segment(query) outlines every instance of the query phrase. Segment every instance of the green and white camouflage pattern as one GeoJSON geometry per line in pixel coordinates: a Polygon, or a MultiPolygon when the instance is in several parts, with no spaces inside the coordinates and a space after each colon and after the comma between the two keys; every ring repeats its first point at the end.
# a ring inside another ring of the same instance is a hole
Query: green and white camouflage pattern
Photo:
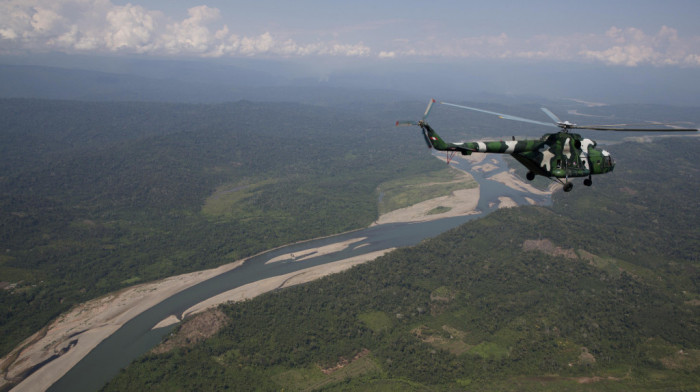
{"type": "Polygon", "coordinates": [[[560,128],[561,132],[545,134],[539,140],[485,141],[454,143],[445,142],[428,124],[426,120],[435,102],[434,98],[429,103],[421,121],[397,121],[395,125],[417,125],[421,127],[426,142],[428,146],[448,153],[448,164],[453,154],[459,152],[463,155],[470,155],[474,153],[490,153],[509,154],[528,169],[527,180],[533,180],[536,174],[561,182],[564,191],[571,191],[573,184],[567,180],[571,177],[587,177],[583,183],[587,186],[592,185],[591,175],[612,172],[615,166],[615,161],[607,151],[596,149],[596,142],[568,130],[579,129],[602,131],[684,132],[695,132],[699,129],[673,128],[652,129],[640,128],[632,128],[610,125],[581,126],[566,121],[562,121],[553,113],[545,108],[541,108],[555,123],[548,123],[467,106],[442,102],[446,105],[499,116],[500,118],[560,128]]]}
{"type": "Polygon", "coordinates": [[[533,173],[547,177],[563,178],[572,177],[587,177],[593,174],[603,174],[613,170],[615,164],[613,158],[607,151],[596,149],[596,142],[590,139],[582,138],[579,134],[564,132],[546,134],[538,140],[487,141],[456,143],[446,143],[428,124],[422,123],[433,148],[440,151],[457,151],[464,155],[469,155],[473,153],[493,153],[510,154],[533,173]]]}

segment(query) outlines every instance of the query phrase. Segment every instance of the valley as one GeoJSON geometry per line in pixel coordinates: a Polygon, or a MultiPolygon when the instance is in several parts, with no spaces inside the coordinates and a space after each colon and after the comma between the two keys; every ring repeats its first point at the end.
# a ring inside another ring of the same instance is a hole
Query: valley
{"type": "Polygon", "coordinates": [[[372,128],[379,119],[401,117],[390,104],[368,114],[361,124],[341,110],[292,104],[241,103],[202,106],[171,104],[87,104],[76,102],[6,100],[2,168],[2,241],[6,251],[0,260],[3,285],[2,347],[5,390],[30,375],[18,388],[47,387],[93,349],[112,340],[123,325],[138,325],[145,335],[110,373],[138,358],[129,368],[128,386],[120,375],[107,388],[144,388],[133,372],[155,364],[147,373],[171,380],[161,385],[196,388],[197,376],[187,380],[158,373],[167,371],[166,358],[198,373],[195,360],[227,375],[214,384],[253,376],[271,389],[342,385],[412,385],[416,388],[472,386],[476,367],[486,367],[479,379],[497,389],[497,369],[505,369],[509,382],[529,387],[557,371],[551,386],[578,380],[637,387],[649,380],[628,370],[649,371],[634,355],[664,364],[653,385],[668,386],[677,373],[694,369],[696,312],[697,200],[682,202],[679,196],[697,194],[697,170],[691,162],[698,139],[610,144],[623,161],[622,169],[566,196],[541,182],[527,183],[507,159],[457,160],[448,168],[415,143],[415,134],[398,132],[389,125],[372,128]],[[179,321],[195,314],[216,321],[218,327],[192,345],[170,344],[170,349],[147,354],[164,336],[188,327],[179,321]],[[296,315],[280,308],[273,313],[302,329],[284,332],[268,319],[271,330],[255,323],[268,317],[255,312],[287,303],[287,296],[309,306],[296,315]],[[259,349],[253,357],[230,347],[231,319],[259,349]],[[558,309],[564,315],[594,312],[575,324],[549,312],[558,309]],[[272,275],[264,276],[244,272],[254,264],[268,267],[272,275]],[[396,344],[420,355],[421,361],[388,349],[396,344]],[[594,302],[575,303],[561,297],[570,291],[594,302]],[[663,326],[653,320],[675,313],[675,324],[663,326]],[[26,127],[36,110],[44,114],[37,127],[26,127]],[[280,352],[265,350],[267,339],[278,340],[280,352]],[[259,147],[276,151],[272,158],[260,159],[259,147]],[[240,274],[249,274],[233,288],[226,280],[240,274]],[[406,368],[431,368],[438,379],[406,368]],[[318,337],[291,352],[286,344],[307,340],[318,337]],[[640,159],[660,155],[674,155],[674,161],[640,159]],[[285,131],[296,122],[305,124],[291,136],[285,131]],[[300,313],[309,317],[315,327],[296,320],[300,313]],[[564,339],[553,344],[552,324],[564,339]],[[449,372],[429,358],[452,364],[449,372]],[[637,300],[656,304],[643,311],[637,300]],[[616,314],[631,315],[635,321],[616,319],[616,314]],[[332,369],[320,377],[312,368],[332,369]],[[238,312],[252,312],[256,317],[237,317],[238,312]],[[374,300],[363,293],[383,293],[374,300]],[[352,288],[369,278],[364,289],[352,288]],[[252,331],[271,331],[265,338],[252,331]],[[217,351],[214,358],[199,350],[217,351]],[[604,332],[590,325],[608,325],[604,332]],[[663,176],[663,188],[653,181],[663,176]]]}

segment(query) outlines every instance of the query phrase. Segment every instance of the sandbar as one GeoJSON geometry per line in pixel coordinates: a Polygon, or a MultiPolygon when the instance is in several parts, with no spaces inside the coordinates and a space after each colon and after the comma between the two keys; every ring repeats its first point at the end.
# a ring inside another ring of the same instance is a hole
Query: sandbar
{"type": "Polygon", "coordinates": [[[53,321],[45,328],[28,338],[11,352],[0,360],[3,376],[0,380],[0,388],[12,381],[19,381],[24,373],[35,366],[62,352],[59,357],[45,364],[14,387],[12,391],[29,391],[46,390],[102,341],[113,333],[129,320],[165,299],[185,289],[210,278],[228,271],[242,264],[242,260],[212,269],[179,275],[154,282],[142,284],[111,293],[76,306],[53,321]]]}
{"type": "Polygon", "coordinates": [[[508,197],[503,196],[498,198],[499,202],[498,209],[505,208],[510,208],[517,207],[518,205],[514,200],[508,197]]]}
{"type": "MultiPolygon", "coordinates": [[[[14,387],[12,391],[27,391],[46,390],[64,375],[97,345],[134,317],[165,299],[189,287],[240,266],[246,260],[240,260],[217,268],[170,277],[156,282],[138,285],[80,304],[60,316],[45,328],[30,337],[1,360],[3,376],[0,380],[0,388],[10,383],[20,381],[24,372],[56,355],[60,355],[29,375],[14,387]]],[[[153,327],[161,328],[176,323],[189,315],[195,314],[227,302],[250,298],[268,291],[310,281],[329,274],[340,272],[358,264],[373,260],[392,250],[390,248],[306,269],[285,275],[255,282],[213,297],[187,310],[180,317],[170,316],[153,327]]],[[[358,238],[319,248],[321,253],[326,254],[345,249],[352,244],[366,239],[358,238]]]]}
{"type": "Polygon", "coordinates": [[[291,253],[284,254],[268,260],[265,264],[268,264],[281,261],[303,261],[315,257],[337,252],[347,249],[350,245],[364,240],[368,237],[362,237],[320,247],[308,249],[291,253]]]}
{"type": "Polygon", "coordinates": [[[279,289],[312,281],[330,274],[341,272],[355,266],[375,259],[395,249],[395,247],[373,252],[333,262],[278,276],[268,278],[241,286],[210,298],[195,305],[183,312],[180,319],[202,312],[228,302],[235,302],[249,299],[272,290],[279,289]]]}
{"type": "Polygon", "coordinates": [[[512,189],[529,193],[537,195],[547,195],[551,194],[551,191],[546,191],[540,190],[518,178],[514,173],[514,169],[509,171],[505,171],[494,175],[488,179],[502,183],[512,189]]]}
{"type": "Polygon", "coordinates": [[[434,220],[458,216],[469,215],[479,213],[476,209],[480,195],[480,188],[473,188],[454,191],[451,195],[444,196],[421,202],[411,206],[395,210],[382,215],[379,218],[373,225],[402,222],[414,222],[434,220]],[[432,213],[440,207],[446,209],[444,212],[432,213]]]}

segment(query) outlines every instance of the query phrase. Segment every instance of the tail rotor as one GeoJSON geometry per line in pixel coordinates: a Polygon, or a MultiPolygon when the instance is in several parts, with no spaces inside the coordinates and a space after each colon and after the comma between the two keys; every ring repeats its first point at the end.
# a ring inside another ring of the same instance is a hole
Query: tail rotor
{"type": "Polygon", "coordinates": [[[427,123],[426,121],[432,109],[433,105],[436,101],[435,99],[431,99],[421,120],[419,121],[397,121],[395,126],[414,126],[416,125],[421,127],[422,133],[425,141],[428,148],[433,148],[432,144],[429,137],[428,132],[426,128],[427,123]]]}

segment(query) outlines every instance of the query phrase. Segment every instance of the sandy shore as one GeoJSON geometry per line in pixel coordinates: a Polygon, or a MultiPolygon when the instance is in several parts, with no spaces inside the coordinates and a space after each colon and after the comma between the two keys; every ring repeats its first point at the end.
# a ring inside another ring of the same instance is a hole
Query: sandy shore
{"type": "MultiPolygon", "coordinates": [[[[458,190],[449,195],[428,200],[383,214],[379,218],[373,225],[379,225],[389,223],[414,222],[427,221],[459,216],[475,214],[479,213],[476,209],[480,196],[480,187],[458,190]]],[[[480,163],[484,158],[483,153],[481,157],[464,156],[459,158],[467,160],[471,163],[480,163]]],[[[453,166],[454,169],[459,171],[469,178],[474,178],[467,172],[453,166]]],[[[446,162],[446,157],[439,155],[435,155],[436,158],[446,162]]]]}
{"type": "Polygon", "coordinates": [[[367,237],[363,237],[349,240],[320,247],[308,249],[292,253],[289,253],[278,256],[267,261],[266,264],[282,261],[303,261],[315,257],[337,252],[347,249],[352,244],[365,240],[367,237]]]}
{"type": "Polygon", "coordinates": [[[517,207],[518,205],[515,201],[508,197],[500,197],[498,198],[499,202],[498,209],[505,208],[510,208],[517,207]]]}
{"type": "Polygon", "coordinates": [[[552,193],[551,190],[543,191],[538,189],[522,180],[514,175],[514,170],[512,169],[509,171],[504,171],[488,178],[495,181],[500,182],[509,187],[516,190],[526,192],[537,195],[547,195],[552,193]]]}
{"type": "MultiPolygon", "coordinates": [[[[239,301],[251,298],[266,292],[308,282],[332,274],[344,271],[356,265],[364,263],[375,259],[393,250],[393,248],[377,251],[354,257],[313,267],[283,275],[278,276],[265,279],[236,288],[220,294],[198,304],[183,312],[181,319],[215,307],[221,304],[233,301],[239,301]]],[[[162,321],[160,325],[165,326],[162,321]]]]}
{"type": "MultiPolygon", "coordinates": [[[[480,196],[479,188],[454,191],[452,195],[440,197],[426,201],[381,215],[374,225],[402,222],[413,222],[433,220],[480,213],[476,210],[480,196]],[[444,212],[434,213],[441,210],[444,212]]],[[[500,182],[512,189],[538,195],[551,195],[552,189],[542,191],[525,182],[515,175],[513,169],[493,175],[487,179],[500,182]]],[[[457,158],[466,160],[473,165],[472,170],[488,173],[498,168],[496,160],[487,161],[487,154],[473,154],[468,156],[461,156],[457,158]]],[[[512,199],[505,197],[499,197],[499,208],[514,207],[518,205],[512,199]]],[[[533,199],[526,198],[530,204],[537,204],[533,199]]],[[[444,157],[436,155],[438,159],[445,161],[444,157]]]]}
{"type": "MultiPolygon", "coordinates": [[[[46,390],[66,373],[96,346],[132,318],[165,299],[189,287],[235,268],[243,263],[242,260],[213,269],[175,276],[156,282],[136,286],[78,305],[52,322],[49,326],[28,339],[1,360],[3,372],[0,387],[21,380],[24,373],[55,355],[61,355],[40,368],[14,387],[12,391],[33,391],[46,390]]],[[[343,271],[355,265],[373,260],[394,249],[393,248],[374,252],[310,268],[285,275],[266,279],[234,289],[211,298],[190,308],[178,317],[170,316],[153,327],[162,327],[178,323],[183,318],[217,306],[222,303],[250,298],[272,290],[306,282],[334,273],[343,271]]],[[[365,238],[358,238],[300,252],[308,258],[343,250],[365,238]]],[[[290,258],[291,254],[281,256],[281,260],[290,258]]]]}
{"type": "Polygon", "coordinates": [[[374,225],[402,222],[412,222],[433,220],[457,216],[473,214],[477,214],[476,207],[479,200],[480,192],[479,188],[474,188],[470,189],[458,190],[451,195],[428,200],[408,207],[403,208],[381,215],[374,225]],[[439,207],[444,207],[445,211],[438,213],[432,213],[439,207]]]}
{"type": "Polygon", "coordinates": [[[28,370],[56,355],[61,355],[40,368],[15,387],[12,391],[32,391],[45,390],[62,376],[102,341],[135,316],[165,299],[183,290],[212,277],[228,271],[240,265],[242,260],[212,269],[167,278],[160,281],[139,285],[86,302],[75,307],[26,340],[1,360],[3,376],[0,380],[0,388],[7,384],[9,380],[14,382],[19,381],[28,370]]]}

